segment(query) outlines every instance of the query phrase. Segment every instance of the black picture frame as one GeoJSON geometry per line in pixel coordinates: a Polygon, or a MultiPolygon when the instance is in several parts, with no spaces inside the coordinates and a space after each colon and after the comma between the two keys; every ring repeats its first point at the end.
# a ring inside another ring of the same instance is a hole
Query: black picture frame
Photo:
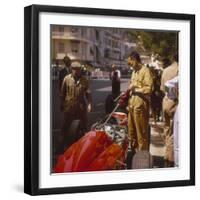
{"type": "Polygon", "coordinates": [[[134,11],[122,10],[100,9],[92,8],[72,7],[37,5],[33,5],[25,7],[24,12],[24,192],[31,195],[41,195],[50,194],[71,193],[86,192],[103,191],[118,190],[137,189],[148,188],[169,187],[180,186],[195,185],[195,15],[187,14],[164,13],[158,12],[134,11]],[[39,78],[39,15],[41,12],[56,13],[68,13],[85,14],[116,17],[115,16],[144,18],[165,19],[182,21],[184,20],[189,21],[190,27],[190,178],[187,180],[153,182],[136,183],[116,184],[84,186],[73,187],[39,188],[39,107],[39,89],[40,85],[39,78]]]}

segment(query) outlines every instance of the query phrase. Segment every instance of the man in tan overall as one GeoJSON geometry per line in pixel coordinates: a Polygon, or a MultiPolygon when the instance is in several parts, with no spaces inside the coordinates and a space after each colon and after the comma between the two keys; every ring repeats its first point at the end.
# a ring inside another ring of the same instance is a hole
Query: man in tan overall
{"type": "Polygon", "coordinates": [[[136,151],[144,150],[148,151],[149,149],[149,136],[148,132],[149,112],[149,105],[150,95],[152,91],[153,81],[152,76],[149,69],[142,64],[141,61],[139,54],[137,52],[133,51],[130,55],[128,59],[128,65],[133,68],[129,89],[130,91],[130,96],[128,104],[128,111],[129,109],[128,118],[128,130],[131,143],[131,147],[133,152],[136,151]]]}
{"type": "Polygon", "coordinates": [[[166,138],[165,140],[166,150],[165,154],[166,166],[173,166],[174,158],[174,153],[173,134],[172,126],[173,124],[173,117],[176,110],[177,104],[177,102],[168,98],[166,94],[165,88],[165,84],[167,81],[172,79],[178,75],[178,55],[176,55],[175,54],[173,63],[170,66],[165,69],[164,70],[161,79],[161,85],[160,89],[165,93],[165,97],[163,99],[163,107],[164,123],[165,121],[164,128],[164,133],[166,138]]]}
{"type": "Polygon", "coordinates": [[[61,111],[62,109],[64,113],[63,124],[62,122],[61,132],[63,136],[63,137],[67,138],[68,131],[71,124],[73,120],[79,119],[82,127],[85,132],[87,129],[87,112],[90,112],[91,110],[92,101],[91,94],[89,87],[89,83],[87,79],[81,75],[81,64],[78,62],[72,62],[71,67],[72,73],[66,76],[63,81],[61,89],[61,111]]]}

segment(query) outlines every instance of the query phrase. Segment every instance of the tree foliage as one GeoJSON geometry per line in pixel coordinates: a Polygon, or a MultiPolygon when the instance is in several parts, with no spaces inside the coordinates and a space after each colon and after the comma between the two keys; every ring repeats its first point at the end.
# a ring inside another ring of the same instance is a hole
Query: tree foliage
{"type": "Polygon", "coordinates": [[[172,58],[175,52],[176,54],[177,50],[177,41],[178,33],[174,32],[158,31],[160,32],[146,31],[127,31],[127,36],[130,42],[134,42],[137,44],[137,48],[142,49],[148,54],[157,54],[162,58],[172,58]]]}

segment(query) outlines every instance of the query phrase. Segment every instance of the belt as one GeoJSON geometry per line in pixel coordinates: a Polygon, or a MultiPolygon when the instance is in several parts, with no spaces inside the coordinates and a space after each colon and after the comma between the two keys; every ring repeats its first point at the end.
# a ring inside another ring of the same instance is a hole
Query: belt
{"type": "Polygon", "coordinates": [[[146,94],[144,94],[137,92],[133,92],[131,96],[132,97],[137,96],[144,100],[145,102],[149,103],[150,101],[150,95],[146,94]]]}

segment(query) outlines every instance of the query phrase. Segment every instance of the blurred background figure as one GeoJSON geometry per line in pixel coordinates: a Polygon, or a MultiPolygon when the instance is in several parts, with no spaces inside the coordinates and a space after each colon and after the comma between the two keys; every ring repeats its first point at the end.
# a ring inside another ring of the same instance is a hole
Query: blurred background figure
{"type": "Polygon", "coordinates": [[[120,82],[121,74],[119,70],[117,69],[115,64],[113,64],[112,67],[112,71],[110,77],[110,78],[112,82],[112,94],[114,98],[115,98],[120,95],[120,82]]]}
{"type": "Polygon", "coordinates": [[[171,64],[171,62],[169,58],[163,58],[162,61],[162,68],[164,69],[170,66],[171,64]]]}
{"type": "Polygon", "coordinates": [[[174,153],[173,136],[173,120],[174,114],[176,110],[177,105],[177,101],[169,96],[169,91],[171,87],[169,81],[178,76],[178,54],[177,54],[175,55],[174,55],[172,64],[164,70],[161,79],[161,85],[160,89],[162,90],[165,95],[163,99],[163,104],[162,104],[164,119],[164,130],[165,140],[166,150],[165,155],[166,167],[173,167],[174,165],[174,156],[173,151],[174,153]]]}
{"type": "Polygon", "coordinates": [[[172,90],[174,94],[174,99],[177,103],[177,107],[174,115],[173,130],[174,146],[174,163],[175,167],[178,167],[179,165],[179,140],[180,136],[179,127],[179,102],[178,104],[179,98],[179,80],[178,76],[173,79],[174,86],[172,90]]]}
{"type": "Polygon", "coordinates": [[[159,70],[151,67],[152,68],[150,68],[153,80],[153,90],[151,96],[151,112],[153,119],[153,123],[156,125],[158,121],[161,121],[162,105],[163,93],[160,89],[161,79],[161,74],[159,70]]]}
{"type": "Polygon", "coordinates": [[[61,90],[62,83],[66,75],[67,75],[71,73],[70,64],[71,66],[71,59],[67,56],[66,55],[63,59],[64,64],[64,68],[60,71],[59,76],[59,84],[61,90]]]}

